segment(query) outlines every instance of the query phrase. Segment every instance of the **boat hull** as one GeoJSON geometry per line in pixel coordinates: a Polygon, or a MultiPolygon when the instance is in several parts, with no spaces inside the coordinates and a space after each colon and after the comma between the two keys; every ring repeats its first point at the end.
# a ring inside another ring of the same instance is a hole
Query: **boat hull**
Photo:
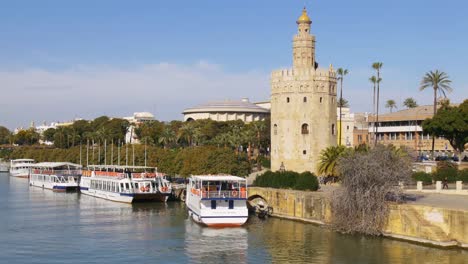
{"type": "Polygon", "coordinates": [[[30,181],[30,186],[46,189],[52,190],[56,192],[74,192],[78,190],[78,185],[76,184],[59,184],[47,182],[40,182],[32,181],[31,183],[30,181]]]}
{"type": "Polygon", "coordinates": [[[81,193],[87,195],[112,201],[116,202],[127,203],[132,203],[134,199],[133,195],[131,194],[120,193],[101,191],[103,190],[95,190],[81,187],[80,190],[81,193]]]}
{"type": "Polygon", "coordinates": [[[209,227],[219,228],[232,227],[239,227],[243,225],[247,222],[248,218],[248,212],[244,215],[216,215],[208,214],[204,215],[197,212],[189,207],[188,209],[189,213],[189,217],[195,222],[202,225],[209,227]]]}
{"type": "Polygon", "coordinates": [[[19,169],[11,170],[10,168],[10,176],[14,177],[23,178],[29,178],[29,169],[19,169]]]}

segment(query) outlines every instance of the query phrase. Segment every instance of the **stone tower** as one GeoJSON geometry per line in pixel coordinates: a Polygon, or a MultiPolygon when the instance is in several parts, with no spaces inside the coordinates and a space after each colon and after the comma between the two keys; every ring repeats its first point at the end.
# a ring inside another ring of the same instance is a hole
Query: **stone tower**
{"type": "Polygon", "coordinates": [[[315,55],[315,38],[310,31],[312,22],[308,16],[305,8],[297,21],[298,31],[293,40],[293,69],[274,70],[271,75],[271,162],[272,170],[290,170],[299,172],[308,171],[317,173],[318,158],[321,150],[336,144],[337,132],[336,126],[337,122],[336,81],[336,74],[332,66],[327,69],[318,68],[315,55]]]}

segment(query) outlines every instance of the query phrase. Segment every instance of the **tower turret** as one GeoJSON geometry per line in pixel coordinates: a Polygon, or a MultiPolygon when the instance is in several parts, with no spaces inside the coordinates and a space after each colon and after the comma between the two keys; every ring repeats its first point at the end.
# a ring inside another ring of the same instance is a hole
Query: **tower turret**
{"type": "Polygon", "coordinates": [[[293,68],[315,68],[315,36],[311,35],[310,31],[312,22],[308,15],[305,6],[301,15],[296,22],[298,26],[298,30],[297,34],[293,37],[293,68]]]}

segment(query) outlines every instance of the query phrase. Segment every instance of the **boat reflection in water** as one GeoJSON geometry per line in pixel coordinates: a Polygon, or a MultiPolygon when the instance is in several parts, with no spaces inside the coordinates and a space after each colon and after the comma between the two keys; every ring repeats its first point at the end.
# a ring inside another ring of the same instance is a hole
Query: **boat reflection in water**
{"type": "Polygon", "coordinates": [[[217,229],[202,226],[188,219],[185,221],[185,253],[189,258],[191,263],[247,263],[248,237],[248,233],[246,229],[242,227],[230,228],[215,228],[217,229]]]}

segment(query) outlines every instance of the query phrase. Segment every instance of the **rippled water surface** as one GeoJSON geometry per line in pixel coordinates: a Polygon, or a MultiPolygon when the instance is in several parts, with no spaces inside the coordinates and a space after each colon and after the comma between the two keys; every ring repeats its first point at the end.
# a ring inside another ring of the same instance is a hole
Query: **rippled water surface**
{"type": "Polygon", "coordinates": [[[346,236],[309,224],[271,218],[263,222],[252,217],[244,228],[215,229],[205,228],[190,221],[187,217],[184,205],[180,203],[157,203],[133,205],[121,204],[74,193],[59,193],[28,186],[27,180],[9,177],[7,173],[0,173],[0,263],[211,263],[393,263],[468,263],[468,253],[461,250],[442,250],[394,240],[361,236],[346,236]]]}

